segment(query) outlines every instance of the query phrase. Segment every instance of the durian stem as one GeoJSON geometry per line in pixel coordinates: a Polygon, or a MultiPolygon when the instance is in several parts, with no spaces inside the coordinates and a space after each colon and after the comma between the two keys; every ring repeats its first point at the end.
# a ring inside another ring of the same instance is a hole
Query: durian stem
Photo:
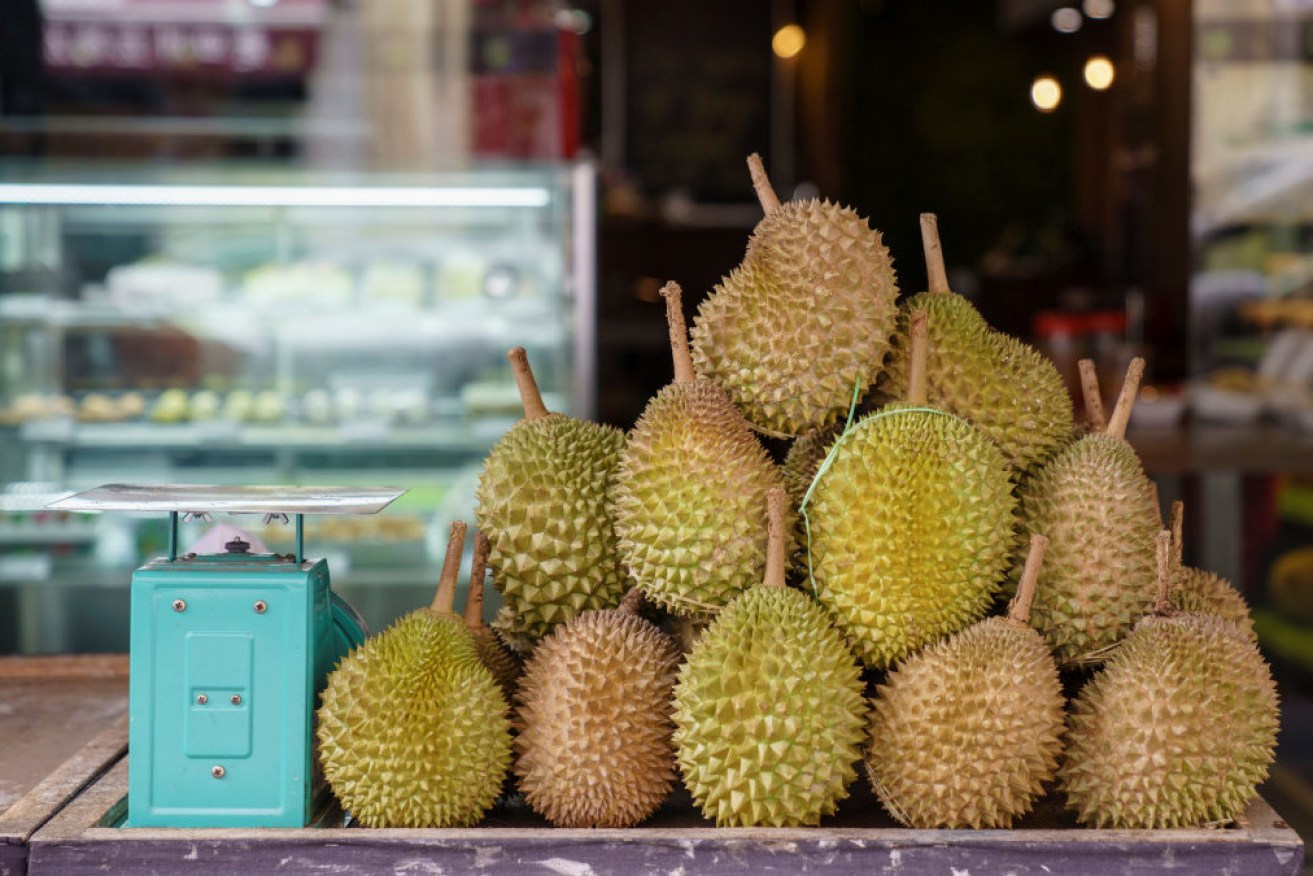
{"type": "Polygon", "coordinates": [[[1171,557],[1172,551],[1172,536],[1170,531],[1164,530],[1157,537],[1156,551],[1157,567],[1156,598],[1154,610],[1156,614],[1163,615],[1171,613],[1171,595],[1172,573],[1171,557]]]}
{"type": "Polygon", "coordinates": [[[784,534],[787,496],[783,488],[776,487],[769,490],[767,496],[768,513],[766,562],[763,583],[767,587],[786,587],[785,574],[785,541],[784,534]]]}
{"type": "Polygon", "coordinates": [[[550,413],[545,406],[529,363],[525,349],[517,346],[508,351],[507,357],[510,362],[525,413],[525,418],[530,420],[545,417],[550,413]]]}
{"type": "Polygon", "coordinates": [[[937,224],[937,216],[932,213],[921,213],[920,218],[921,232],[928,279],[928,291],[932,293],[946,294],[950,292],[937,224]]]}
{"type": "Polygon", "coordinates": [[[1145,360],[1138,356],[1131,361],[1119,397],[1104,433],[1117,438],[1124,438],[1126,429],[1145,368],[1145,360]]]}
{"type": "Polygon", "coordinates": [[[483,531],[476,531],[468,590],[464,613],[464,618],[467,628],[476,632],[485,628],[483,617],[485,580],[488,556],[490,551],[490,543],[483,531]]]}
{"type": "Polygon", "coordinates": [[[633,586],[625,595],[617,607],[617,610],[627,614],[636,614],[643,603],[644,597],[642,590],[637,586],[633,586]]]}
{"type": "Polygon", "coordinates": [[[1170,523],[1170,529],[1172,540],[1174,566],[1179,569],[1183,563],[1183,524],[1184,508],[1183,501],[1177,499],[1172,505],[1170,523]]]}
{"type": "Polygon", "coordinates": [[[911,350],[907,401],[913,405],[926,405],[928,398],[927,375],[928,335],[928,313],[924,311],[917,311],[911,314],[909,331],[911,350]]]}
{"type": "Polygon", "coordinates": [[[759,154],[753,153],[748,156],[747,161],[754,189],[765,214],[769,215],[780,207],[781,203],[770,181],[759,154]]]}
{"type": "Polygon", "coordinates": [[[1107,420],[1102,401],[1101,393],[1094,361],[1084,357],[1078,361],[1082,386],[1083,399],[1090,425],[1095,431],[1104,431],[1107,426],[1107,420]]]}
{"type": "Polygon", "coordinates": [[[696,379],[690,352],[682,303],[682,290],[678,283],[671,281],[664,286],[660,293],[666,302],[670,342],[676,382],[688,382],[696,379]]]}
{"type": "Polygon", "coordinates": [[[452,614],[453,610],[456,584],[468,525],[462,521],[454,521],[451,525],[450,535],[445,558],[440,575],[438,589],[430,607],[433,611],[452,614]]]}
{"type": "Polygon", "coordinates": [[[1149,479],[1149,487],[1152,504],[1156,517],[1160,523],[1162,518],[1161,511],[1161,506],[1158,486],[1156,481],[1149,479]]]}
{"type": "Polygon", "coordinates": [[[1029,625],[1031,608],[1044,556],[1049,544],[1049,538],[1039,534],[1031,535],[1029,551],[1016,595],[1009,606],[1008,615],[1009,620],[1022,625],[1029,625]]]}

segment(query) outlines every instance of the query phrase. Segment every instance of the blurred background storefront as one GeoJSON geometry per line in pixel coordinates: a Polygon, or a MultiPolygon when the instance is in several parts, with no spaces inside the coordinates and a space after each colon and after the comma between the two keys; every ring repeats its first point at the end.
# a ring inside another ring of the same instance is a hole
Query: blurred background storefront
{"type": "MultiPolygon", "coordinates": [[[[479,462],[519,409],[504,350],[526,345],[552,408],[628,427],[671,371],[657,291],[668,278],[682,282],[689,311],[738,261],[757,218],[743,158],[759,151],[780,191],[847,202],[885,233],[905,292],[925,287],[916,214],[937,212],[952,282],[997,327],[1035,342],[1076,385],[1076,359],[1094,357],[1109,395],[1131,356],[1146,355],[1151,369],[1130,432],[1166,503],[1187,501],[1187,560],[1230,578],[1255,607],[1262,641],[1283,679],[1288,727],[1306,725],[1313,668],[1313,3],[1308,0],[715,0],[0,0],[0,653],[126,650],[128,571],[163,543],[162,520],[61,517],[41,510],[52,497],[107,481],[392,484],[411,489],[391,513],[359,525],[328,521],[307,536],[332,561],[336,585],[376,629],[427,598],[450,520],[470,518],[479,462]]],[[[1313,812],[1309,742],[1287,730],[1273,789],[1313,812]]],[[[254,525],[251,534],[280,549],[287,533],[254,525]]]]}

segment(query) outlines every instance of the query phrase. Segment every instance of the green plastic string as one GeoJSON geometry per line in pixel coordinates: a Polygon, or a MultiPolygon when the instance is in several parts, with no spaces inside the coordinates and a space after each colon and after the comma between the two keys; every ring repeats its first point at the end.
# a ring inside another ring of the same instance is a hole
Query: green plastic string
{"type": "Polygon", "coordinates": [[[803,517],[805,534],[807,543],[807,561],[808,577],[815,595],[819,598],[818,588],[815,580],[812,561],[810,521],[806,510],[813,493],[821,479],[829,470],[843,444],[854,434],[868,424],[890,416],[911,413],[931,413],[951,418],[970,425],[968,421],[952,413],[935,408],[918,406],[882,410],[866,417],[854,425],[853,421],[860,392],[860,381],[855,382],[853,395],[844,429],[834,443],[819,467],[810,484],[799,507],[799,511],[803,517]]]}

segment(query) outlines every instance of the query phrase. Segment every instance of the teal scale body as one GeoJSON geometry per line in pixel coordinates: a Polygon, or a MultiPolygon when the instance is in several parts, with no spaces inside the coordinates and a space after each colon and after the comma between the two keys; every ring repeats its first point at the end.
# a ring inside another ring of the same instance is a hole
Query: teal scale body
{"type": "Polygon", "coordinates": [[[319,696],[334,665],[364,638],[363,626],[350,607],[330,590],[328,566],[324,559],[295,560],[292,555],[233,554],[155,559],[135,571],[131,586],[129,780],[128,827],[301,827],[310,823],[321,787],[314,750],[313,720],[319,696]]]}

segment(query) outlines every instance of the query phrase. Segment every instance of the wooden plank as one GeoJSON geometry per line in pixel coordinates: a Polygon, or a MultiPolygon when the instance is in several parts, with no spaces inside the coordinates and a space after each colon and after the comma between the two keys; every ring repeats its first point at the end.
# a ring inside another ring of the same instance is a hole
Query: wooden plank
{"type": "Polygon", "coordinates": [[[0,657],[0,736],[6,743],[0,757],[0,807],[7,807],[0,814],[0,876],[27,872],[27,843],[31,836],[73,797],[127,751],[127,663],[117,655],[68,658],[0,657]]]}
{"type": "MultiPolygon", "coordinates": [[[[798,829],[669,827],[660,816],[652,826],[625,830],[586,830],[493,826],[446,830],[331,828],[287,829],[126,829],[108,826],[126,795],[127,763],[125,758],[31,838],[30,874],[146,871],[204,873],[329,870],[340,872],[401,871],[589,874],[611,872],[735,872],[760,871],[813,872],[898,871],[902,873],[1075,872],[1096,874],[1172,868],[1189,873],[1299,874],[1303,863],[1303,843],[1261,799],[1249,806],[1244,829],[1153,831],[1054,829],[931,831],[884,827],[827,827],[798,829]]],[[[514,817],[495,814],[492,823],[509,823],[514,817]]]]}

